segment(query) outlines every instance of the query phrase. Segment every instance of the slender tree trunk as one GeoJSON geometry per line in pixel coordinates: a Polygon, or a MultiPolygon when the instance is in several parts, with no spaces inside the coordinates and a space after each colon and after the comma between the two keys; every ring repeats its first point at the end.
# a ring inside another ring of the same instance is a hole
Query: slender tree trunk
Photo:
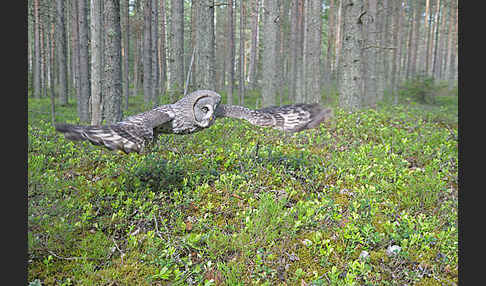
{"type": "Polygon", "coordinates": [[[246,17],[245,9],[245,1],[241,0],[240,10],[240,14],[239,45],[239,104],[244,106],[245,86],[245,31],[246,25],[245,21],[246,17]]]}
{"type": "Polygon", "coordinates": [[[40,41],[40,29],[39,4],[39,0],[34,0],[34,79],[33,83],[34,89],[34,98],[41,98],[41,64],[40,41]]]}
{"type": "Polygon", "coordinates": [[[449,2],[448,25],[447,48],[447,52],[445,62],[444,75],[444,79],[446,76],[448,80],[449,77],[450,69],[450,63],[452,50],[453,30],[454,15],[453,14],[453,6],[454,0],[450,0],[449,2]]]}
{"type": "Polygon", "coordinates": [[[362,0],[352,0],[346,2],[343,6],[343,36],[342,49],[340,55],[340,68],[338,86],[338,90],[340,95],[339,100],[339,106],[345,109],[354,110],[361,107],[362,96],[361,92],[362,88],[361,57],[361,43],[363,42],[362,27],[361,29],[362,22],[358,20],[363,12],[363,8],[364,4],[362,0]]]}
{"type": "Polygon", "coordinates": [[[130,81],[129,72],[129,55],[130,57],[129,50],[130,52],[129,45],[130,32],[129,17],[129,0],[125,0],[123,3],[123,31],[122,35],[123,39],[123,78],[124,76],[123,82],[122,93],[125,100],[125,109],[128,109],[129,97],[129,85],[130,81]]]}
{"type": "Polygon", "coordinates": [[[79,65],[80,67],[79,72],[80,92],[78,104],[79,104],[79,113],[78,115],[82,123],[83,122],[90,122],[89,105],[90,100],[89,63],[89,59],[88,46],[89,40],[88,31],[89,33],[87,18],[87,11],[86,0],[80,0],[78,1],[79,41],[79,65]]]}
{"type": "Polygon", "coordinates": [[[184,86],[184,16],[184,1],[176,0],[171,0],[171,34],[170,38],[171,48],[171,60],[169,65],[170,75],[169,79],[172,98],[173,101],[179,96],[183,94],[184,86]]]}
{"type": "MultiPolygon", "coordinates": [[[[71,19],[72,19],[71,25],[72,33],[71,31],[72,45],[72,75],[75,88],[76,102],[79,103],[79,97],[81,93],[80,90],[80,81],[79,77],[80,71],[80,60],[79,43],[78,45],[79,39],[78,10],[78,6],[76,1],[71,1],[72,7],[71,11],[72,11],[71,19]]],[[[80,106],[81,105],[77,104],[77,114],[81,113],[80,112],[80,106]]]]}
{"type": "Polygon", "coordinates": [[[366,88],[363,89],[364,99],[364,106],[374,106],[378,98],[377,65],[380,61],[378,61],[378,56],[380,53],[379,45],[377,41],[377,25],[382,22],[377,21],[379,16],[378,11],[378,0],[368,0],[368,15],[361,18],[365,30],[367,47],[363,51],[363,61],[367,63],[363,67],[363,76],[366,88]]]}
{"type": "Polygon", "coordinates": [[[307,96],[307,101],[310,103],[319,103],[321,98],[320,81],[321,76],[320,71],[321,41],[321,35],[322,19],[321,15],[322,5],[321,0],[311,0],[306,3],[308,3],[307,32],[306,42],[307,40],[306,58],[305,56],[306,62],[304,63],[306,70],[305,93],[307,96]]]}
{"type": "Polygon", "coordinates": [[[333,57],[335,49],[334,50],[335,36],[335,0],[330,0],[330,5],[328,9],[328,22],[327,29],[328,27],[327,43],[326,64],[327,70],[325,76],[326,85],[329,85],[331,80],[331,75],[333,74],[334,66],[334,57],[333,57]]]}
{"type": "Polygon", "coordinates": [[[421,24],[422,6],[419,2],[415,3],[415,12],[414,23],[415,27],[414,28],[414,38],[413,44],[414,46],[412,50],[413,51],[412,56],[412,61],[411,72],[412,76],[418,75],[417,74],[416,70],[417,62],[417,57],[419,50],[420,34],[420,30],[419,28],[421,24]]]}
{"type": "Polygon", "coordinates": [[[215,8],[216,10],[216,25],[215,30],[216,38],[215,45],[216,53],[217,57],[215,57],[216,62],[215,64],[216,68],[215,73],[216,90],[223,90],[225,86],[225,61],[227,56],[225,55],[226,49],[225,47],[226,43],[226,25],[225,16],[227,7],[222,8],[221,6],[215,8]]]}
{"type": "Polygon", "coordinates": [[[234,70],[235,54],[234,31],[234,19],[233,10],[234,12],[233,4],[233,0],[228,0],[228,14],[227,18],[228,32],[227,38],[228,56],[226,62],[228,66],[227,71],[229,74],[228,80],[229,82],[227,88],[227,104],[233,104],[234,77],[234,70]]]}
{"type": "Polygon", "coordinates": [[[159,68],[158,61],[159,63],[158,52],[158,9],[157,0],[152,0],[151,7],[152,11],[151,20],[152,20],[151,27],[151,41],[152,57],[151,55],[152,63],[152,102],[156,105],[160,104],[160,100],[159,89],[160,85],[159,80],[159,68]]]}
{"type": "Polygon", "coordinates": [[[161,27],[159,40],[160,42],[159,48],[160,46],[160,90],[161,94],[165,94],[167,81],[167,62],[166,57],[167,59],[166,50],[167,45],[166,42],[166,4],[165,0],[160,0],[160,13],[161,27]]]}
{"type": "Polygon", "coordinates": [[[100,125],[103,117],[102,110],[102,103],[103,97],[102,93],[103,79],[103,36],[103,1],[99,0],[91,0],[91,77],[91,125],[100,125]]]}
{"type": "Polygon", "coordinates": [[[252,10],[251,25],[251,48],[250,52],[249,75],[249,89],[256,89],[257,79],[257,64],[258,46],[258,42],[259,36],[258,38],[259,27],[258,22],[259,14],[260,0],[253,0],[252,10]]]}
{"type": "Polygon", "coordinates": [[[104,3],[104,20],[106,32],[105,35],[105,65],[104,80],[106,88],[106,93],[104,94],[106,111],[106,124],[112,124],[121,120],[122,118],[121,106],[122,100],[122,74],[121,51],[121,36],[120,13],[120,1],[116,0],[106,0],[104,3]]]}
{"type": "Polygon", "coordinates": [[[392,22],[393,20],[392,33],[392,44],[394,48],[392,52],[392,56],[391,77],[391,93],[393,97],[395,105],[398,101],[396,90],[397,70],[398,55],[399,56],[398,52],[399,48],[399,23],[401,0],[399,1],[392,1],[391,6],[392,4],[393,13],[392,22]]]}
{"type": "Polygon", "coordinates": [[[57,59],[59,80],[60,84],[59,97],[60,104],[64,106],[68,104],[68,92],[67,69],[67,60],[66,37],[66,33],[64,12],[65,10],[64,1],[60,0],[56,0],[56,31],[55,35],[56,37],[57,59]]]}
{"type": "Polygon", "coordinates": [[[448,82],[449,82],[448,86],[449,90],[452,90],[454,83],[457,74],[455,66],[456,62],[457,37],[457,3],[458,2],[454,1],[454,11],[452,11],[454,19],[452,21],[454,24],[453,31],[451,35],[452,41],[451,47],[451,51],[449,65],[448,82]]]}
{"type": "Polygon", "coordinates": [[[335,56],[335,65],[336,77],[337,81],[339,81],[338,76],[339,78],[339,72],[338,70],[340,66],[341,53],[343,37],[343,32],[342,34],[343,26],[343,6],[344,0],[339,0],[339,4],[337,14],[336,29],[335,45],[335,50],[334,54],[335,56]]]}
{"type": "Polygon", "coordinates": [[[46,30],[48,29],[46,26],[45,15],[41,14],[40,17],[40,41],[41,47],[40,45],[41,53],[41,91],[41,97],[47,97],[47,81],[48,77],[47,72],[47,59],[46,61],[47,53],[46,47],[47,41],[45,37],[46,37],[46,30]]]}
{"type": "Polygon", "coordinates": [[[430,18],[431,20],[430,13],[430,0],[426,0],[425,12],[424,25],[424,32],[425,34],[423,46],[425,48],[423,49],[422,66],[424,75],[428,75],[429,61],[429,56],[428,52],[430,43],[430,22],[431,24],[430,18]]]}
{"type": "Polygon", "coordinates": [[[153,100],[152,91],[153,93],[152,84],[152,79],[153,81],[152,72],[152,44],[151,35],[152,37],[151,28],[151,20],[152,10],[151,8],[152,0],[145,0],[143,9],[144,11],[144,28],[143,33],[144,37],[143,46],[143,82],[144,98],[144,102],[147,104],[153,100]]]}
{"type": "Polygon", "coordinates": [[[434,28],[435,28],[434,34],[435,33],[434,39],[434,43],[432,69],[432,76],[437,79],[437,71],[438,65],[437,60],[438,62],[437,55],[438,51],[439,33],[439,24],[442,19],[441,19],[440,15],[441,9],[440,10],[441,1],[437,0],[436,12],[434,28]]]}
{"type": "Polygon", "coordinates": [[[439,44],[438,53],[438,61],[437,78],[441,80],[445,79],[444,74],[444,67],[446,55],[445,56],[446,48],[447,32],[446,30],[447,16],[445,8],[446,7],[446,3],[444,0],[443,5],[443,12],[441,12],[441,16],[440,27],[439,33],[440,35],[438,39],[440,39],[439,44]]]}
{"type": "Polygon", "coordinates": [[[304,66],[304,60],[305,38],[305,25],[304,0],[298,0],[297,11],[297,40],[297,51],[296,56],[297,58],[295,86],[295,101],[298,103],[302,103],[306,101],[305,94],[305,82],[306,80],[304,75],[305,71],[304,66]]]}
{"type": "Polygon", "coordinates": [[[141,26],[142,26],[141,22],[142,22],[141,18],[142,18],[140,10],[141,0],[136,0],[135,5],[135,40],[134,63],[134,71],[133,75],[134,79],[134,88],[133,92],[134,96],[138,95],[140,92],[140,84],[141,80],[140,79],[141,75],[140,70],[140,59],[142,52],[141,53],[142,41],[142,30],[141,26]]]}
{"type": "MultiPolygon", "coordinates": [[[[413,33],[415,25],[416,10],[415,8],[414,10],[412,5],[413,1],[409,0],[409,4],[410,10],[412,10],[409,21],[408,25],[408,29],[409,35],[408,33],[407,54],[406,77],[408,79],[410,78],[412,69],[412,57],[413,49],[412,51],[413,33]]],[[[418,3],[413,4],[418,6],[418,3]]]]}
{"type": "Polygon", "coordinates": [[[279,30],[279,21],[278,21],[280,1],[278,0],[265,0],[264,3],[265,7],[264,12],[264,20],[263,61],[263,78],[262,101],[262,105],[265,107],[275,105],[276,94],[277,90],[276,82],[277,76],[277,34],[279,30]]]}
{"type": "Polygon", "coordinates": [[[214,0],[196,0],[192,2],[194,3],[197,10],[196,17],[196,29],[195,33],[196,51],[195,59],[197,70],[195,84],[195,89],[214,89],[214,60],[212,52],[214,45],[214,40],[213,36],[214,32],[214,15],[212,11],[214,11],[214,0]]]}
{"type": "Polygon", "coordinates": [[[56,121],[55,118],[55,96],[56,98],[55,89],[55,85],[54,81],[55,75],[55,68],[54,70],[55,62],[55,43],[54,38],[55,32],[54,19],[52,19],[52,16],[50,12],[49,14],[49,21],[48,21],[51,25],[51,32],[47,34],[48,38],[47,41],[49,48],[49,63],[50,67],[49,71],[50,85],[51,112],[51,123],[54,125],[56,121]]]}

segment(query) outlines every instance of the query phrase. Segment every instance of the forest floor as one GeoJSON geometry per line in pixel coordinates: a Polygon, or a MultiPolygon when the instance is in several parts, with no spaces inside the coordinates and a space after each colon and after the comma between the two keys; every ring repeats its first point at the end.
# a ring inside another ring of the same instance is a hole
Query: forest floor
{"type": "MultiPolygon", "coordinates": [[[[458,128],[457,97],[440,96],[434,105],[409,104],[392,106],[384,105],[351,113],[336,109],[333,122],[314,129],[290,135],[279,131],[255,127],[245,122],[232,119],[219,120],[210,128],[195,134],[161,136],[152,153],[144,155],[118,153],[84,142],[71,142],[56,132],[50,122],[50,99],[28,100],[28,280],[31,285],[393,285],[456,285],[458,281],[458,128]]],[[[56,108],[57,122],[76,122],[76,105],[56,108]]],[[[127,115],[143,111],[142,97],[132,97],[127,115]]]]}

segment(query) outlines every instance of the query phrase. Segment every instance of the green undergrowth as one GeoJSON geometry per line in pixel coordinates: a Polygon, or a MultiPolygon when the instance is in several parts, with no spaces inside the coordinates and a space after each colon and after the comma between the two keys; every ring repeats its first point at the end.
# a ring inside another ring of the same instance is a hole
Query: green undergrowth
{"type": "MultiPolygon", "coordinates": [[[[458,229],[457,222],[458,158],[457,97],[438,97],[434,105],[385,105],[351,113],[336,109],[334,120],[315,129],[293,134],[255,127],[245,122],[231,119],[218,120],[211,128],[195,134],[161,136],[151,153],[126,155],[82,142],[71,142],[55,132],[50,120],[49,99],[29,100],[28,131],[28,281],[33,285],[122,285],[432,285],[458,284],[458,229]],[[386,248],[396,244],[402,248],[396,256],[387,256],[386,248]],[[370,255],[360,258],[364,250],[370,255]]],[[[56,121],[76,123],[76,106],[56,107],[56,121]]],[[[128,115],[143,111],[142,97],[130,98],[128,115]]]]}

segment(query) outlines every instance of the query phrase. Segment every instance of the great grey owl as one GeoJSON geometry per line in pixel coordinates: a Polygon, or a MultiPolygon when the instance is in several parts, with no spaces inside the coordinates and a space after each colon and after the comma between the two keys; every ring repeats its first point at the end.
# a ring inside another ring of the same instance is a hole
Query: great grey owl
{"type": "Polygon", "coordinates": [[[103,145],[112,150],[120,150],[126,153],[135,152],[140,153],[162,133],[169,134],[187,134],[196,132],[209,127],[213,124],[216,118],[228,117],[246,120],[256,126],[270,127],[289,132],[295,132],[316,127],[322,122],[332,117],[333,113],[330,108],[323,108],[317,104],[298,104],[252,110],[241,106],[220,104],[221,96],[216,92],[209,90],[199,90],[191,93],[172,104],[163,105],[142,113],[128,117],[124,120],[111,125],[101,125],[85,126],[65,124],[55,124],[56,131],[63,133],[68,140],[87,140],[96,145],[103,145]]]}

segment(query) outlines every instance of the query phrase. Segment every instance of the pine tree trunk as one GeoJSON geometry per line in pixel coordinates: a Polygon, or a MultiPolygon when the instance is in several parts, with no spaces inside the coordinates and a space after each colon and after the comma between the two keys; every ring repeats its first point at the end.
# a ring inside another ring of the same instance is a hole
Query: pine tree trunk
{"type": "Polygon", "coordinates": [[[437,67],[438,69],[438,60],[437,56],[438,52],[439,32],[439,25],[442,20],[440,16],[441,8],[440,9],[441,4],[441,0],[437,0],[436,12],[434,28],[435,28],[433,55],[432,70],[432,75],[434,78],[438,78],[437,67]]]}
{"type": "Polygon", "coordinates": [[[57,59],[59,80],[60,84],[59,95],[59,100],[61,105],[65,106],[68,102],[68,91],[67,68],[67,64],[66,33],[64,11],[65,11],[64,2],[63,0],[56,0],[56,31],[55,35],[56,37],[57,59]]]}
{"type": "MultiPolygon", "coordinates": [[[[78,6],[76,1],[71,1],[71,20],[72,18],[71,27],[71,37],[72,45],[71,43],[72,51],[72,75],[74,86],[76,101],[78,104],[80,93],[80,82],[79,78],[80,70],[80,59],[79,46],[78,41],[79,43],[79,37],[78,6]]],[[[77,104],[77,114],[81,113],[80,112],[80,106],[81,105],[77,104]]]]}
{"type": "Polygon", "coordinates": [[[377,71],[378,73],[377,64],[379,63],[378,56],[380,53],[380,49],[376,46],[379,46],[377,40],[377,33],[378,29],[377,25],[381,23],[381,22],[374,20],[379,18],[378,9],[378,0],[368,0],[368,15],[365,15],[361,18],[366,38],[366,43],[367,47],[363,50],[363,61],[366,61],[366,65],[363,66],[363,76],[366,88],[363,89],[364,99],[364,106],[374,106],[378,97],[378,82],[377,71]]]}
{"type": "Polygon", "coordinates": [[[251,48],[250,52],[249,75],[249,89],[255,89],[257,85],[257,64],[258,46],[258,42],[259,36],[258,38],[259,27],[258,22],[259,14],[260,0],[253,0],[252,10],[251,25],[251,48]]]}
{"type": "Polygon", "coordinates": [[[172,100],[175,100],[183,94],[184,86],[184,38],[184,1],[176,0],[171,0],[171,32],[170,41],[171,51],[169,68],[170,72],[169,83],[170,81],[170,88],[172,96],[172,100]]]}
{"type": "Polygon", "coordinates": [[[39,4],[39,0],[34,0],[34,79],[33,83],[34,89],[34,98],[41,98],[41,62],[40,41],[40,25],[39,8],[40,10],[39,4]]]}
{"type": "Polygon", "coordinates": [[[413,47],[411,72],[412,76],[418,75],[416,69],[417,65],[417,61],[419,50],[420,34],[420,30],[419,28],[421,24],[422,6],[420,3],[416,3],[415,7],[416,13],[415,11],[414,23],[415,27],[414,34],[414,38],[415,38],[413,42],[414,47],[413,47]]]}
{"type": "Polygon", "coordinates": [[[48,22],[51,26],[51,32],[47,34],[47,39],[49,54],[49,77],[51,108],[51,123],[54,125],[56,121],[55,118],[55,96],[56,98],[55,89],[55,85],[54,81],[55,75],[54,76],[55,70],[54,68],[55,64],[55,44],[54,37],[55,33],[53,17],[50,12],[48,16],[49,18],[48,22]]]}
{"type": "MultiPolygon", "coordinates": [[[[412,15],[410,15],[408,26],[408,34],[407,51],[406,49],[407,57],[406,73],[406,77],[408,80],[411,76],[412,61],[412,57],[413,49],[412,51],[413,33],[415,25],[416,9],[413,9],[414,6],[412,6],[413,1],[409,0],[409,6],[412,11],[412,15]]],[[[418,3],[413,4],[418,6],[418,3]]]]}
{"type": "Polygon", "coordinates": [[[233,10],[234,12],[233,4],[233,0],[228,0],[228,10],[227,23],[228,27],[227,42],[227,48],[228,52],[227,55],[228,57],[226,61],[227,65],[227,71],[229,74],[228,78],[227,95],[227,104],[233,104],[234,77],[234,70],[235,54],[234,31],[234,19],[233,10]]]}
{"type": "Polygon", "coordinates": [[[457,74],[455,66],[456,62],[457,37],[457,3],[458,2],[454,1],[454,11],[452,11],[454,17],[452,21],[454,23],[453,30],[451,37],[452,38],[451,51],[449,65],[448,82],[449,82],[448,86],[449,90],[452,90],[454,83],[457,74]]]}
{"type": "Polygon", "coordinates": [[[264,3],[265,8],[264,11],[264,26],[263,31],[264,35],[263,44],[263,76],[262,99],[262,105],[265,107],[276,105],[276,95],[277,89],[276,85],[277,73],[277,34],[279,30],[279,23],[278,19],[279,13],[279,5],[280,1],[276,0],[265,0],[264,3]]]}
{"type": "Polygon", "coordinates": [[[129,97],[129,85],[130,81],[129,72],[129,42],[130,31],[129,20],[129,0],[125,0],[123,3],[123,31],[122,35],[123,39],[123,82],[122,93],[125,100],[125,109],[128,109],[129,97]]]}
{"type": "Polygon", "coordinates": [[[151,7],[151,38],[151,48],[152,54],[151,58],[152,62],[152,102],[156,105],[160,104],[159,87],[160,87],[159,78],[159,68],[158,61],[159,63],[158,52],[158,9],[157,0],[152,0],[151,7]]]}
{"type": "Polygon", "coordinates": [[[307,2],[308,4],[307,30],[306,37],[307,44],[306,55],[306,62],[304,63],[306,70],[306,82],[305,93],[307,97],[307,102],[312,103],[319,103],[321,98],[320,83],[320,67],[321,45],[321,34],[322,20],[321,13],[322,5],[321,0],[311,0],[307,2]]]}
{"type": "Polygon", "coordinates": [[[193,2],[193,4],[197,10],[196,17],[196,27],[195,36],[196,50],[195,59],[197,70],[195,74],[195,89],[207,89],[214,90],[214,60],[212,52],[214,45],[214,40],[213,36],[214,32],[214,16],[213,12],[214,6],[214,0],[198,0],[193,2]]]}
{"type": "Polygon", "coordinates": [[[102,105],[103,67],[103,33],[103,1],[99,0],[91,0],[91,53],[91,125],[100,125],[103,117],[102,110],[102,105]]]}
{"type": "Polygon", "coordinates": [[[423,50],[423,54],[421,62],[422,62],[423,73],[424,75],[428,75],[429,60],[428,48],[430,43],[430,14],[431,9],[430,4],[430,0],[426,0],[425,7],[424,29],[425,36],[424,37],[423,50]]]}
{"type": "Polygon", "coordinates": [[[330,0],[330,5],[328,9],[328,18],[327,29],[328,27],[327,36],[327,43],[326,62],[326,66],[327,70],[325,73],[325,83],[328,87],[331,81],[334,67],[334,56],[333,58],[334,53],[335,31],[335,0],[330,0]]]}
{"type": "Polygon", "coordinates": [[[141,80],[140,79],[141,75],[140,68],[140,64],[141,60],[140,60],[142,52],[141,53],[142,41],[142,30],[141,26],[142,26],[141,22],[142,22],[141,18],[142,18],[140,10],[141,0],[136,0],[135,5],[135,40],[134,63],[134,71],[133,75],[134,79],[134,86],[133,95],[135,96],[140,93],[140,84],[141,80]]]}
{"type": "Polygon", "coordinates": [[[79,113],[78,115],[82,123],[83,122],[90,122],[89,105],[90,98],[89,65],[89,59],[88,46],[89,40],[88,31],[89,33],[87,18],[87,11],[86,0],[81,0],[78,2],[79,40],[79,67],[80,65],[79,73],[80,91],[78,105],[79,103],[79,113]]]}
{"type": "Polygon", "coordinates": [[[152,38],[151,27],[151,22],[152,10],[151,8],[152,0],[145,0],[143,9],[144,17],[144,26],[143,33],[144,37],[143,46],[143,82],[144,98],[144,102],[147,104],[151,102],[153,98],[152,95],[153,90],[152,87],[152,79],[153,81],[152,72],[152,43],[151,36],[152,38]]]}
{"type": "Polygon", "coordinates": [[[392,44],[394,48],[392,52],[391,73],[391,93],[393,97],[395,105],[398,100],[396,90],[397,72],[398,64],[397,64],[399,56],[398,52],[399,50],[399,27],[400,7],[401,1],[392,1],[392,7],[393,11],[392,20],[393,21],[392,28],[392,44]]]}
{"type": "Polygon", "coordinates": [[[245,19],[245,1],[241,0],[240,10],[240,14],[239,43],[239,105],[244,105],[245,87],[245,30],[246,26],[245,19]]]}
{"type": "Polygon", "coordinates": [[[220,6],[216,8],[216,22],[215,33],[216,39],[215,43],[216,55],[218,55],[215,59],[215,89],[219,91],[225,88],[225,64],[226,56],[225,54],[226,50],[225,46],[226,42],[225,40],[226,30],[225,31],[226,24],[225,17],[226,11],[226,7],[223,8],[220,6]]]}
{"type": "Polygon", "coordinates": [[[160,20],[161,20],[160,27],[161,25],[160,31],[160,35],[159,39],[160,43],[159,47],[160,49],[160,90],[161,94],[165,94],[167,81],[167,60],[166,49],[167,45],[166,40],[166,4],[165,0],[160,0],[160,15],[161,13],[160,20]]]}
{"type": "Polygon", "coordinates": [[[305,28],[304,0],[298,0],[297,5],[297,11],[296,15],[297,17],[296,21],[297,37],[296,43],[297,47],[296,58],[297,61],[295,75],[295,103],[301,103],[305,102],[305,82],[304,71],[305,73],[304,64],[304,60],[305,28]]]}
{"type": "Polygon", "coordinates": [[[339,100],[339,106],[344,109],[353,110],[357,109],[361,107],[362,95],[361,51],[363,39],[360,17],[363,11],[363,0],[352,0],[346,2],[343,6],[343,38],[342,47],[340,55],[339,78],[338,84],[339,100]]]}
{"type": "Polygon", "coordinates": [[[120,13],[120,1],[116,0],[108,0],[104,2],[104,20],[106,32],[105,33],[105,61],[104,80],[106,88],[105,89],[104,99],[105,103],[106,123],[111,124],[120,121],[122,118],[121,106],[122,100],[122,74],[121,51],[121,36],[120,13]]]}

